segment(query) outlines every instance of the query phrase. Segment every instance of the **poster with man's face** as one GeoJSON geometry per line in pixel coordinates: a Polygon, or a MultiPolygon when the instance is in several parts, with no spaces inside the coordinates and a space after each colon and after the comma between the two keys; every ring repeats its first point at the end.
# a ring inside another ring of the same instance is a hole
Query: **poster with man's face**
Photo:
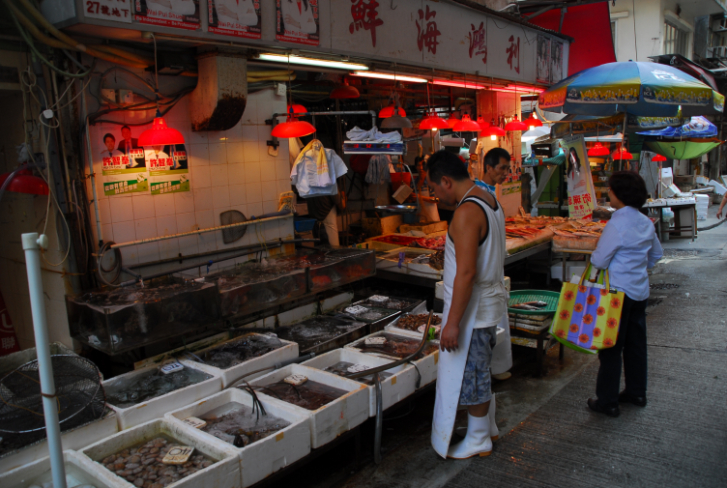
{"type": "Polygon", "coordinates": [[[319,23],[318,0],[276,0],[276,40],[286,42],[315,46],[319,46],[319,23]]]}
{"type": "Polygon", "coordinates": [[[104,124],[103,127],[99,126],[97,132],[99,135],[100,141],[98,155],[101,159],[103,166],[102,175],[115,175],[146,172],[146,163],[143,149],[138,146],[138,138],[132,136],[133,129],[128,126],[122,126],[119,130],[118,126],[104,124]]]}
{"type": "Polygon", "coordinates": [[[261,25],[260,4],[260,0],[208,0],[208,31],[213,33],[227,35],[244,38],[257,39],[261,39],[261,25]]]}
{"type": "Polygon", "coordinates": [[[545,36],[539,35],[538,34],[537,39],[536,77],[536,81],[543,83],[550,83],[550,70],[551,58],[550,54],[551,44],[551,39],[545,36]]]}
{"type": "Polygon", "coordinates": [[[134,0],[134,20],[141,23],[193,30],[200,28],[200,23],[199,0],[134,0]]]}

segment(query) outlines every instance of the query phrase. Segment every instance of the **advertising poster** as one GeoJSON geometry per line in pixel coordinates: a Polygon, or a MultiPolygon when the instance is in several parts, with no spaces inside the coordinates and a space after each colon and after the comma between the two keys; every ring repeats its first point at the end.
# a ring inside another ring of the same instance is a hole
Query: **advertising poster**
{"type": "Polygon", "coordinates": [[[566,156],[566,176],[568,195],[569,216],[576,219],[591,218],[595,205],[596,200],[584,138],[581,134],[564,138],[561,143],[566,156]]]}
{"type": "Polygon", "coordinates": [[[135,21],[142,23],[193,30],[200,28],[200,23],[199,0],[134,0],[135,21]]]}
{"type": "Polygon", "coordinates": [[[252,39],[261,39],[261,25],[260,4],[260,0],[208,0],[208,31],[214,33],[252,39]]]}
{"type": "Polygon", "coordinates": [[[553,41],[550,47],[550,83],[555,84],[563,79],[563,42],[553,41]]]}
{"type": "Polygon", "coordinates": [[[145,147],[145,157],[150,176],[164,176],[186,174],[188,173],[187,154],[185,146],[181,144],[177,145],[145,147]]]}
{"type": "Polygon", "coordinates": [[[286,42],[315,46],[319,46],[319,25],[318,0],[276,0],[276,40],[286,42]]]}
{"type": "Polygon", "coordinates": [[[145,173],[139,173],[135,178],[127,178],[117,181],[103,181],[104,195],[109,196],[139,192],[148,192],[148,181],[145,173]]]}
{"type": "Polygon", "coordinates": [[[550,83],[550,73],[551,57],[550,53],[551,45],[551,39],[545,36],[539,35],[537,37],[536,79],[536,81],[542,83],[550,83]]]}
{"type": "Polygon", "coordinates": [[[152,182],[150,187],[152,195],[190,191],[190,183],[187,175],[180,175],[174,178],[164,181],[158,181],[152,182]]]}

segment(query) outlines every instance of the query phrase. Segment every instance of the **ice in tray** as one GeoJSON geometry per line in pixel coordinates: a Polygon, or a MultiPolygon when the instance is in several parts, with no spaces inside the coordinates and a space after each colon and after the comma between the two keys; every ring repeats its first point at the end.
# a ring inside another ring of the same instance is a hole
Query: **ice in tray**
{"type": "Polygon", "coordinates": [[[421,300],[398,298],[381,295],[373,295],[368,298],[354,303],[354,305],[359,305],[369,307],[386,309],[399,311],[406,310],[418,303],[421,300]]]}
{"type": "Polygon", "coordinates": [[[204,381],[214,376],[193,368],[187,367],[165,375],[159,367],[151,369],[144,373],[135,375],[131,374],[126,378],[120,376],[104,384],[107,403],[118,408],[127,408],[166,394],[204,381]]]}
{"type": "Polygon", "coordinates": [[[281,338],[298,343],[300,352],[304,353],[309,350],[342,336],[356,331],[360,329],[362,336],[366,323],[359,321],[355,321],[348,317],[334,316],[317,316],[312,318],[291,326],[281,327],[277,328],[276,332],[281,338]]]}
{"type": "Polygon", "coordinates": [[[283,347],[285,345],[279,338],[272,334],[246,334],[238,339],[226,342],[220,346],[198,353],[198,357],[202,360],[204,364],[221,369],[227,369],[254,358],[262,356],[270,352],[283,347]]]}
{"type": "Polygon", "coordinates": [[[217,286],[212,283],[202,283],[176,278],[165,278],[126,287],[93,290],[73,297],[66,296],[67,312],[72,335],[86,344],[109,354],[114,354],[187,333],[194,333],[214,325],[220,318],[220,300],[217,286]]]}
{"type": "MultiPolygon", "coordinates": [[[[372,366],[368,366],[345,361],[341,361],[324,368],[321,370],[335,374],[339,376],[346,377],[351,374],[361,372],[374,367],[372,366]]],[[[373,375],[357,378],[353,381],[358,381],[367,385],[374,385],[373,375]]],[[[393,374],[385,371],[379,373],[381,380],[391,377],[393,374]]]]}
{"type": "MultiPolygon", "coordinates": [[[[384,342],[376,341],[369,341],[361,340],[347,346],[365,353],[370,353],[396,357],[401,359],[412,355],[419,347],[421,340],[413,337],[409,337],[383,332],[367,337],[367,339],[372,337],[385,338],[384,342]]],[[[427,343],[421,353],[414,359],[418,359],[438,351],[439,344],[427,343]]]]}
{"type": "Polygon", "coordinates": [[[273,435],[291,424],[287,421],[276,417],[268,412],[264,414],[257,407],[254,412],[251,407],[235,402],[230,402],[197,417],[207,423],[200,430],[234,446],[240,448],[244,447],[273,435]]]}
{"type": "Polygon", "coordinates": [[[353,304],[343,308],[339,311],[345,315],[349,315],[355,319],[369,323],[380,321],[397,314],[397,311],[384,308],[380,308],[358,304],[353,304]]]}
{"type": "Polygon", "coordinates": [[[282,380],[274,383],[263,385],[255,385],[254,389],[267,395],[308,410],[315,411],[322,407],[347,394],[347,391],[323,384],[312,380],[308,380],[301,385],[295,386],[282,380]]]}

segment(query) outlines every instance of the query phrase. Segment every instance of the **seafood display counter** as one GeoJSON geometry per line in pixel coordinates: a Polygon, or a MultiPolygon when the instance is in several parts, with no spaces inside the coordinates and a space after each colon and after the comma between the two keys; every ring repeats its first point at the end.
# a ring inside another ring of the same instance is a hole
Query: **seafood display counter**
{"type": "Polygon", "coordinates": [[[297,343],[300,354],[314,353],[319,354],[339,347],[366,334],[367,323],[355,319],[344,315],[331,316],[327,315],[319,315],[292,325],[276,328],[275,332],[280,338],[297,343]]]}

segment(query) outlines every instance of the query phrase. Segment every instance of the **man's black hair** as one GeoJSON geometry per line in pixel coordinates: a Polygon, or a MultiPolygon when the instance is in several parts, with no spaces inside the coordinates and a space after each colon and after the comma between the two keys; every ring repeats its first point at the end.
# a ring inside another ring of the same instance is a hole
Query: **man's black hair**
{"type": "Polygon", "coordinates": [[[104,135],[103,139],[104,143],[108,137],[112,138],[112,139],[115,143],[115,137],[110,133],[108,133],[104,135]]]}
{"type": "Polygon", "coordinates": [[[492,149],[487,152],[484,158],[484,165],[494,168],[500,163],[501,159],[503,159],[509,163],[511,159],[511,157],[508,151],[502,148],[497,147],[492,149]]]}
{"type": "Polygon", "coordinates": [[[125,126],[122,126],[120,130],[129,129],[127,130],[131,131],[130,127],[127,125],[123,125],[125,126]]]}
{"type": "Polygon", "coordinates": [[[648,194],[644,180],[640,175],[634,172],[626,171],[614,172],[609,180],[609,187],[614,194],[620,201],[626,205],[637,209],[641,209],[647,200],[648,194]]]}
{"type": "Polygon", "coordinates": [[[456,181],[470,179],[466,164],[456,155],[445,150],[440,150],[431,155],[427,163],[427,170],[430,182],[439,184],[444,175],[456,181]]]}

